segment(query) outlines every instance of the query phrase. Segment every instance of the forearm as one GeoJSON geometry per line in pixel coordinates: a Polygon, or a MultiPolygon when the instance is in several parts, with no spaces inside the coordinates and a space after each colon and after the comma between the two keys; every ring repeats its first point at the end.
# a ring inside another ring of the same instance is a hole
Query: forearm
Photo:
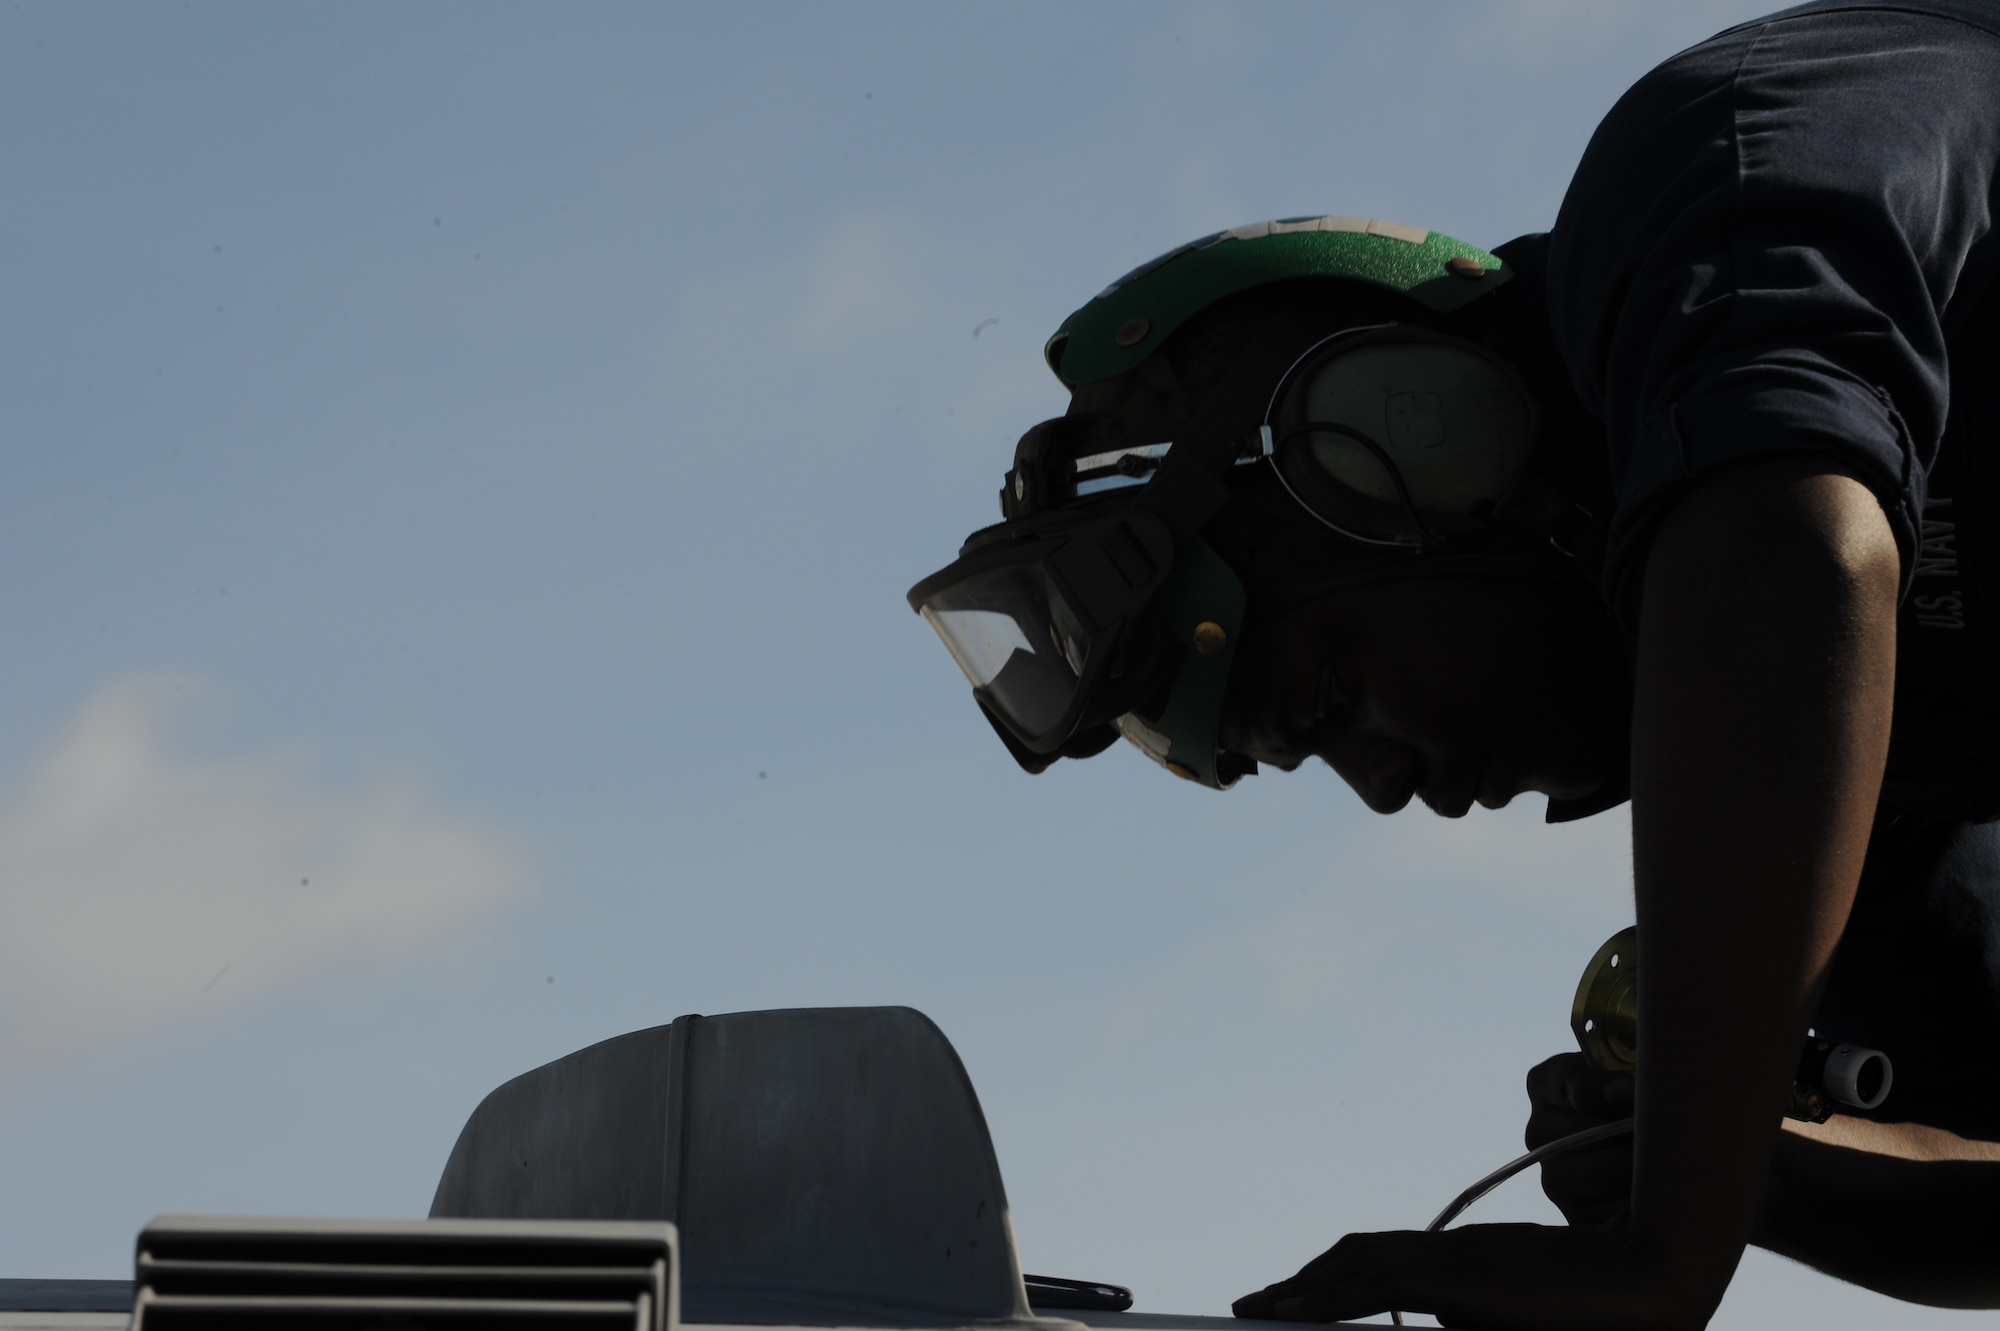
{"type": "Polygon", "coordinates": [[[1893,684],[1898,553],[1878,503],[1858,482],[1794,457],[1734,468],[1704,482],[1669,513],[1652,541],[1634,692],[1633,821],[1640,950],[1640,1028],[1630,1208],[1603,1223],[1568,1226],[1475,1225],[1438,1233],[1351,1234],[1293,1276],[1237,1303],[1238,1315],[1326,1322],[1396,1307],[1431,1312],[1447,1324],[1525,1331],[1696,1331],[1713,1313],[1759,1217],[1800,1042],[1853,900],[1885,760],[1893,684]]]}
{"type": "Polygon", "coordinates": [[[1872,497],[1853,481],[1780,460],[1717,477],[1679,503],[1655,539],[1649,568],[1635,694],[1633,766],[1634,846],[1642,994],[1631,1242],[1692,1321],[1707,1318],[1750,1238],[1770,1166],[1792,1063],[1850,907],[1865,849],[1887,741],[1894,658],[1895,549],[1872,497]]]}
{"type": "Polygon", "coordinates": [[[2000,1306],[2000,1209],[2000,1144],[1967,1140],[1941,1130],[1837,1117],[1823,1125],[1788,1124],[1776,1151],[1765,1201],[1752,1236],[1755,1244],[1834,1276],[1901,1299],[1940,1306],[1974,1308],[2000,1306]]]}

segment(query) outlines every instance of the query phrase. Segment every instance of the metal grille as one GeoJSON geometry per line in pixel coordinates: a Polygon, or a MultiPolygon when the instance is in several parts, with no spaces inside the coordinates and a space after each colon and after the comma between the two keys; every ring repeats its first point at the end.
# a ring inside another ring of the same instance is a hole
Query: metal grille
{"type": "Polygon", "coordinates": [[[676,1331],[678,1320],[678,1241],[672,1224],[660,1222],[472,1220],[348,1220],[170,1216],[157,1219],[139,1236],[132,1331],[181,1331],[197,1327],[230,1331],[425,1331],[431,1328],[493,1327],[498,1331],[676,1331]]]}

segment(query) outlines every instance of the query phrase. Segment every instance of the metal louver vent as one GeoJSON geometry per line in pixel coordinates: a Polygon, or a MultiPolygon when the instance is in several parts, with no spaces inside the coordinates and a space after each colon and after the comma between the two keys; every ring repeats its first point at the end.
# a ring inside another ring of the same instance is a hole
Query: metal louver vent
{"type": "Polygon", "coordinates": [[[498,1331],[677,1331],[679,1259],[674,1225],[663,1222],[475,1220],[352,1220],[163,1216],[138,1236],[133,1331],[418,1331],[490,1328],[498,1331]]]}

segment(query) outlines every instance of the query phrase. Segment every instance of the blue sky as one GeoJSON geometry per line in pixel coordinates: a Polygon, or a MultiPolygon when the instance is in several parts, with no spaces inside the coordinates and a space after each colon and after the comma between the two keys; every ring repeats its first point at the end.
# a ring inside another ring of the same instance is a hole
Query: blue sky
{"type": "MultiPolygon", "coordinates": [[[[694,1011],[896,1001],[930,1012],[958,1046],[988,1109],[1029,1269],[1131,1284],[1149,1309],[1214,1312],[1352,1230],[1413,1226],[1518,1147],[1526,1066],[1566,1046],[1569,991],[1597,943],[1631,918],[1623,815],[1544,830],[1537,810],[1374,819],[1324,770],[1256,779],[1223,797],[1178,784],[1126,751],[1028,780],[1005,758],[902,591],[988,520],[1015,435],[1064,401],[1037,352],[1060,318],[1114,276],[1190,236],[1265,217],[1327,212],[1392,217],[1489,244],[1547,225],[1596,119],[1648,65],[1759,5],[1471,4],[1053,5],[5,4],[0,23],[0,779],[0,1275],[121,1275],[138,1226],[160,1210],[419,1215],[462,1119],[493,1084],[588,1042],[694,1011]]],[[[1754,1255],[1715,1325],[1959,1326],[1967,1315],[1907,1310],[1754,1255]]],[[[1475,1218],[1554,1218],[1525,1180],[1475,1218]]]]}

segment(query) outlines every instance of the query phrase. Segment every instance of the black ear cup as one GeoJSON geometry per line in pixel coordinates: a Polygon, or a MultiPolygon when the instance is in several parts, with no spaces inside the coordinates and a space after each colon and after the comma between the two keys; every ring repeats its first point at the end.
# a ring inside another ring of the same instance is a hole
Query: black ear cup
{"type": "Polygon", "coordinates": [[[1526,388],[1506,364],[1478,345],[1424,330],[1395,327],[1335,337],[1306,356],[1281,386],[1272,419],[1277,467],[1296,497],[1327,524],[1361,540],[1395,544],[1447,544],[1491,529],[1527,468],[1535,443],[1536,413],[1526,388]]]}

